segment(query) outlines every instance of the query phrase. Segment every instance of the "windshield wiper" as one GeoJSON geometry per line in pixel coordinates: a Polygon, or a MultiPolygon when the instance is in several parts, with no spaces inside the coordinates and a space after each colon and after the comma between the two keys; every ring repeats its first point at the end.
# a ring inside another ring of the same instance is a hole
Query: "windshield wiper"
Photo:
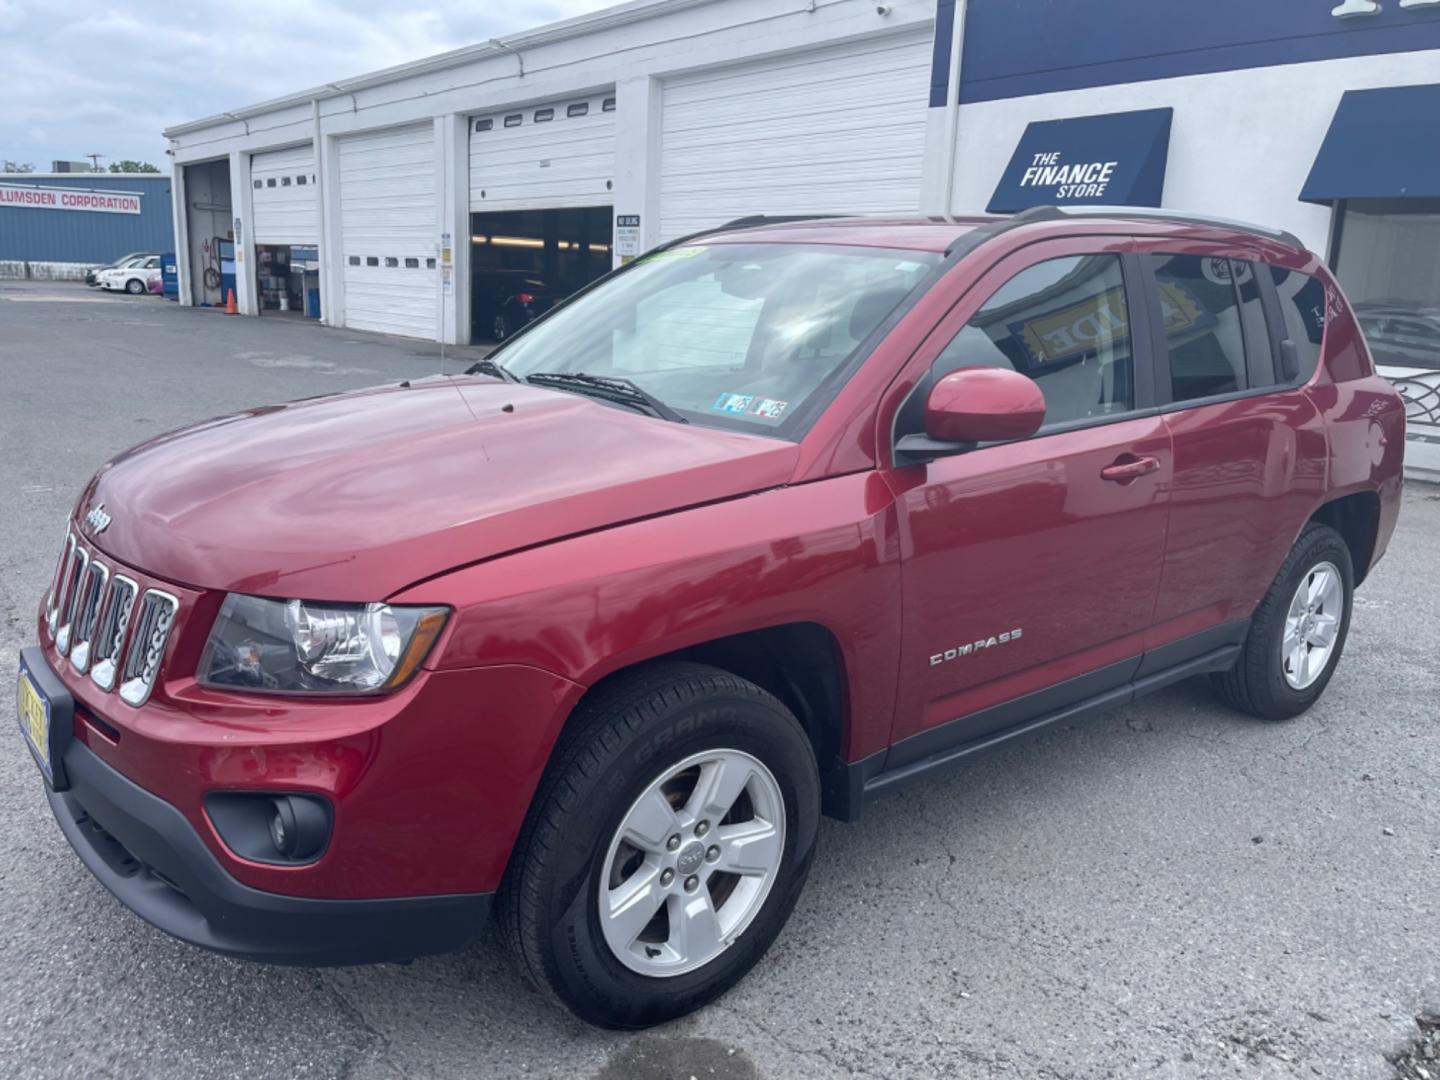
{"type": "Polygon", "coordinates": [[[690,422],[669,406],[629,379],[622,377],[563,372],[531,373],[525,381],[532,384],[573,391],[635,408],[658,418],[676,423],[685,424],[690,422]]]}
{"type": "Polygon", "coordinates": [[[501,365],[497,362],[487,357],[478,361],[466,370],[465,374],[469,375],[482,374],[495,376],[509,382],[522,382],[522,378],[501,365]]]}

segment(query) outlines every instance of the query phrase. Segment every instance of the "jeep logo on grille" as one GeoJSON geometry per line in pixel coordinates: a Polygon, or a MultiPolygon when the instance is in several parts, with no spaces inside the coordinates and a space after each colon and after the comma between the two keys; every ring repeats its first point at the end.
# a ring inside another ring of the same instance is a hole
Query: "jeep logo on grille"
{"type": "Polygon", "coordinates": [[[107,528],[111,521],[111,516],[104,510],[103,503],[92,506],[83,519],[93,534],[99,534],[107,528]]]}

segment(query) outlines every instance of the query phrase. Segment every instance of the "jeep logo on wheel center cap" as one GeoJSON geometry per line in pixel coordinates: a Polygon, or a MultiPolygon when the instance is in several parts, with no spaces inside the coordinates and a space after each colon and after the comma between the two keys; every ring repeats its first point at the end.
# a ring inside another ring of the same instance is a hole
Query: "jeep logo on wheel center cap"
{"type": "Polygon", "coordinates": [[[704,860],[705,848],[703,844],[697,841],[693,843],[680,853],[677,859],[677,869],[681,874],[689,875],[699,868],[704,860]]]}

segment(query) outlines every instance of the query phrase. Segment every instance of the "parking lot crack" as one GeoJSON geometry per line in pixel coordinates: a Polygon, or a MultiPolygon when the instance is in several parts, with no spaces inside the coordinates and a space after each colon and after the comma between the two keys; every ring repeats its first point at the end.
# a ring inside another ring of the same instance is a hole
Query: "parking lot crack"
{"type": "Polygon", "coordinates": [[[375,1063],[383,1067],[387,1072],[397,1075],[404,1074],[389,1061],[392,1046],[390,1039],[369,1020],[362,1009],[352,1001],[335,982],[335,976],[322,972],[317,972],[315,977],[317,987],[328,994],[335,1003],[341,1016],[364,1035],[363,1044],[354,1051],[347,1053],[340,1063],[337,1076],[341,1080],[350,1080],[363,1057],[373,1054],[375,1063]]]}

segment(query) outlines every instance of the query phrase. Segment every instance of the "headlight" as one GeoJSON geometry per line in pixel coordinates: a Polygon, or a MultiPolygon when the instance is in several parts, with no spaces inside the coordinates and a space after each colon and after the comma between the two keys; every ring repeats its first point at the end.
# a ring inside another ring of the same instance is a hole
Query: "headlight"
{"type": "Polygon", "coordinates": [[[366,693],[393,689],[407,680],[420,665],[442,629],[448,612],[447,608],[370,604],[326,604],[229,594],[225,600],[201,658],[198,679],[204,685],[284,693],[366,693]]]}

